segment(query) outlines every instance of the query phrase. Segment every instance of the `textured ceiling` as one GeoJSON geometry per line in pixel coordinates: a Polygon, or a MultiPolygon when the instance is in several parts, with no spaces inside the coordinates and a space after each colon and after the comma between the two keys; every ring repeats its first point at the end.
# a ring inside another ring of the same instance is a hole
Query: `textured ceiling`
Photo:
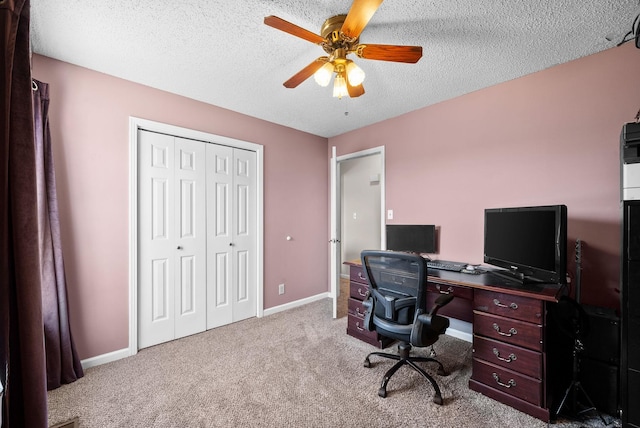
{"type": "Polygon", "coordinates": [[[613,47],[624,38],[640,9],[638,0],[385,0],[360,36],[360,42],[423,46],[423,58],[415,65],[353,58],[366,73],[365,94],[358,98],[333,99],[330,87],[322,88],[311,77],[295,89],[286,89],[282,83],[316,58],[324,54],[321,47],[263,24],[264,16],[275,15],[317,34],[326,18],[349,11],[351,0],[173,0],[31,0],[31,36],[33,52],[321,136],[331,137],[423,107],[613,47]]]}

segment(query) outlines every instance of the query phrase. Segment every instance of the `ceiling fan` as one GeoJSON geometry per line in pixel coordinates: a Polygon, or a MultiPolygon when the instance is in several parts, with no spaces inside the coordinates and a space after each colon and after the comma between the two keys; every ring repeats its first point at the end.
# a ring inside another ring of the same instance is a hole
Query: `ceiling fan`
{"type": "Polygon", "coordinates": [[[322,26],[320,36],[314,33],[273,15],[265,17],[264,23],[270,26],[321,46],[328,55],[319,57],[283,83],[286,88],[295,88],[313,74],[317,83],[326,87],[335,73],[333,96],[340,98],[344,96],[357,97],[364,93],[363,82],[365,74],[347,55],[354,54],[360,58],[367,59],[408,63],[416,63],[422,56],[422,47],[379,44],[360,44],[359,36],[383,0],[354,0],[348,14],[334,16],[327,19],[322,26]]]}

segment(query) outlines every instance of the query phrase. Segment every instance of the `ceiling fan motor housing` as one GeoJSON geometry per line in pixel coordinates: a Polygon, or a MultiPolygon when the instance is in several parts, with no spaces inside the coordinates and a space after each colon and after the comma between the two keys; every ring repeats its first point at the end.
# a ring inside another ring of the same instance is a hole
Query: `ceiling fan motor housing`
{"type": "Polygon", "coordinates": [[[345,13],[328,18],[322,25],[320,35],[327,41],[322,44],[323,49],[330,55],[337,53],[336,58],[343,58],[355,48],[359,43],[359,38],[352,39],[348,39],[342,34],[341,29],[346,18],[345,13]],[[335,52],[338,50],[342,50],[342,52],[335,52]]]}

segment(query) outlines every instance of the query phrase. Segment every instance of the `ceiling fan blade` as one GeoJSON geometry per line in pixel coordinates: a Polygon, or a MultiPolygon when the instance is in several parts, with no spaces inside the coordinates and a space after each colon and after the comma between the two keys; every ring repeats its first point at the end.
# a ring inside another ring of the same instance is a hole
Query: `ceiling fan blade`
{"type": "Polygon", "coordinates": [[[356,48],[355,52],[358,57],[366,59],[410,63],[416,63],[422,56],[422,46],[416,46],[385,45],[381,44],[361,44],[356,48]]]}
{"type": "Polygon", "coordinates": [[[354,0],[342,26],[341,31],[346,37],[353,39],[357,39],[362,31],[381,4],[384,0],[354,0]]]}
{"type": "Polygon", "coordinates": [[[323,37],[305,29],[280,18],[272,15],[264,18],[264,23],[267,25],[285,32],[301,38],[316,44],[319,44],[325,41],[323,37]]]}
{"type": "Polygon", "coordinates": [[[320,57],[315,60],[286,81],[283,85],[288,88],[294,88],[311,76],[319,69],[328,61],[328,57],[320,57]]]}
{"type": "Polygon", "coordinates": [[[363,85],[361,84],[354,86],[350,85],[348,79],[346,79],[347,89],[348,93],[351,98],[355,98],[360,96],[364,94],[365,92],[363,85]]]}

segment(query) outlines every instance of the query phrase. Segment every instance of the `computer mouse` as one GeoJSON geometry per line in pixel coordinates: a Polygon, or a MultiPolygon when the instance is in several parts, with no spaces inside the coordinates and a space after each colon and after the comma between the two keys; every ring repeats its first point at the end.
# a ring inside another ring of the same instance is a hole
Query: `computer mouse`
{"type": "Polygon", "coordinates": [[[469,271],[473,271],[477,268],[473,265],[467,265],[465,268],[465,270],[469,271]]]}

